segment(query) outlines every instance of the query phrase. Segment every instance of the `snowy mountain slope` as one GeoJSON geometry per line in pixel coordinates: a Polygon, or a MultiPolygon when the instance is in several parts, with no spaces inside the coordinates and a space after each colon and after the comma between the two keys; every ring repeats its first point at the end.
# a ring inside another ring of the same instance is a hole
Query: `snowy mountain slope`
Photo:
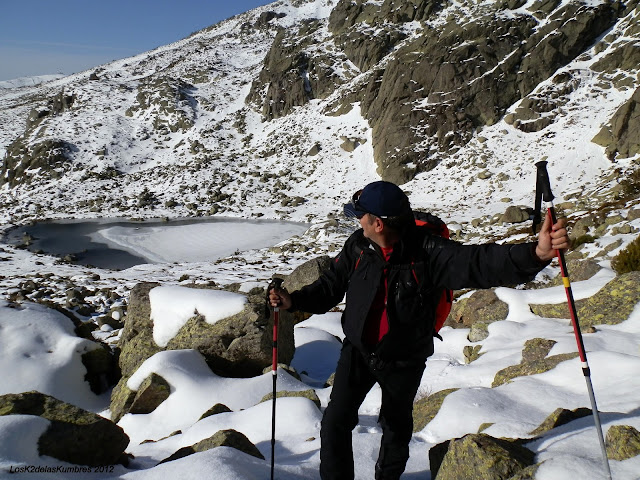
{"type": "Polygon", "coordinates": [[[39,85],[43,83],[51,81],[66,76],[62,74],[54,74],[52,75],[44,75],[32,77],[23,77],[11,80],[0,81],[0,89],[15,89],[39,85]]]}
{"type": "MultiPolygon", "coordinates": [[[[272,248],[246,250],[214,261],[206,250],[199,262],[145,264],[119,271],[72,265],[56,257],[0,245],[0,315],[9,328],[0,329],[0,360],[11,372],[15,391],[36,388],[60,395],[50,379],[56,375],[84,385],[65,396],[108,416],[109,398],[88,393],[78,361],[59,362],[65,344],[82,345],[72,333],[53,331],[38,340],[32,332],[13,327],[15,301],[44,300],[64,307],[69,290],[87,288],[87,301],[98,316],[123,307],[130,289],[141,280],[169,284],[239,284],[240,292],[265,285],[274,273],[287,273],[314,255],[333,254],[355,225],[338,215],[352,193],[381,174],[375,153],[382,137],[370,115],[376,85],[398,73],[397,51],[416,61],[414,46],[429,31],[463,35],[496,12],[495,2],[445,2],[427,16],[428,1],[281,0],[217,24],[176,43],[93,70],[41,84],[0,89],[0,152],[20,176],[19,181],[0,185],[0,233],[16,225],[44,218],[227,216],[281,218],[311,222],[309,230],[272,248]],[[292,67],[291,85],[308,86],[323,94],[292,101],[293,88],[281,97],[290,111],[267,120],[264,99],[278,98],[260,78],[271,78],[264,64],[278,35],[291,55],[281,60],[306,59],[308,69],[292,67]],[[345,40],[330,27],[332,12],[363,7],[345,40]],[[38,356],[20,355],[11,345],[38,346],[38,356]],[[319,90],[318,77],[330,65],[332,83],[319,90]],[[346,51],[361,40],[359,34],[369,39],[359,56],[346,51]],[[408,6],[425,17],[409,21],[408,6]],[[371,47],[382,37],[379,59],[371,47]]],[[[418,122],[413,150],[437,157],[433,170],[422,169],[403,186],[415,207],[438,212],[461,241],[520,240],[529,236],[530,223],[504,224],[496,219],[511,205],[532,206],[536,161],[548,159],[553,191],[572,223],[593,214],[601,223],[597,238],[577,253],[604,266],[604,272],[574,286],[579,299],[593,295],[613,277],[609,260],[638,235],[640,221],[629,214],[638,208],[638,196],[624,194],[619,185],[638,167],[639,156],[609,159],[606,148],[591,141],[638,90],[638,6],[630,1],[613,24],[579,54],[505,108],[493,124],[475,125],[466,142],[451,150],[437,150],[439,138],[418,122]],[[601,65],[617,54],[622,58],[607,69],[601,65]]],[[[428,449],[438,442],[492,424],[486,432],[498,436],[525,436],[557,407],[589,406],[577,359],[571,360],[548,372],[489,389],[496,372],[519,361],[524,341],[542,337],[557,341],[553,354],[576,351],[567,320],[542,318],[530,313],[530,303],[560,303],[559,286],[532,290],[500,289],[499,297],[510,304],[510,318],[492,325],[480,359],[465,365],[468,329],[445,329],[423,379],[423,395],[457,387],[435,419],[413,437],[407,478],[430,478],[428,449]]],[[[136,456],[129,468],[118,466],[98,478],[157,478],[162,475],[201,478],[213,472],[225,479],[267,478],[268,462],[222,447],[157,466],[167,456],[226,427],[241,430],[267,458],[269,454],[269,404],[258,402],[271,388],[271,375],[244,380],[213,376],[192,351],[152,357],[144,368],[169,377],[175,390],[162,408],[149,415],[127,415],[121,423],[133,440],[128,450],[136,456]],[[235,411],[198,421],[200,414],[218,399],[235,411]]],[[[638,308],[619,326],[600,326],[585,338],[605,428],[624,423],[640,429],[638,413],[638,308]]],[[[318,478],[320,412],[307,399],[284,399],[278,405],[277,479],[318,478]]],[[[543,462],[536,479],[603,478],[592,419],[584,418],[557,429],[529,445],[543,462]]],[[[291,364],[308,374],[301,382],[279,371],[279,389],[300,390],[314,386],[325,408],[330,391],[312,378],[332,371],[341,330],[338,312],[314,317],[296,328],[297,355],[291,364]]],[[[0,468],[29,465],[70,466],[37,454],[37,438],[46,428],[46,421],[25,416],[0,417],[0,468]]],[[[358,478],[371,478],[381,434],[376,420],[380,391],[374,389],[361,409],[361,424],[354,433],[358,478]]],[[[522,15],[540,33],[552,23],[550,14],[537,11],[548,6],[559,16],[563,8],[599,8],[604,2],[519,2],[498,11],[504,22],[522,15]]],[[[612,464],[615,479],[636,480],[640,457],[612,464]]],[[[436,104],[435,90],[410,104],[418,119],[436,104]]],[[[26,323],[40,326],[43,307],[20,309],[26,323]]],[[[107,327],[92,333],[113,346],[120,332],[107,327]]],[[[477,77],[488,79],[512,57],[507,55],[477,77]]],[[[558,267],[549,267],[542,277],[556,276],[558,267]]],[[[451,46],[452,51],[468,47],[467,41],[451,46]]],[[[47,474],[45,478],[65,478],[64,474],[47,474]]],[[[260,235],[251,229],[238,235],[260,235]]]]}
{"type": "MultiPolygon", "coordinates": [[[[15,222],[26,216],[178,216],[216,213],[235,216],[261,215],[296,219],[317,218],[339,210],[341,201],[362,184],[379,176],[372,147],[381,141],[356,104],[346,115],[327,114],[359,85],[364,89],[371,72],[362,72],[341,53],[326,26],[333,3],[317,0],[304,2],[279,1],[235,17],[166,47],[36,87],[3,90],[0,99],[3,124],[0,148],[24,151],[48,139],[50,148],[63,154],[52,167],[41,162],[24,171],[24,180],[0,188],[4,222],[15,222]],[[280,118],[265,122],[255,102],[245,103],[279,28],[295,31],[309,18],[320,23],[307,50],[310,57],[323,55],[335,59],[334,68],[343,78],[329,97],[312,99],[280,118]],[[61,107],[50,100],[58,95],[69,100],[61,107]],[[327,191],[333,191],[333,198],[327,203],[327,191]],[[80,199],[75,195],[79,187],[84,193],[80,199]],[[269,12],[278,12],[274,18],[264,17],[269,12]],[[20,134],[26,138],[10,144],[20,134]],[[32,117],[24,131],[29,111],[32,117]],[[346,139],[351,146],[341,148],[346,139]],[[139,200],[149,190],[145,201],[139,200]]],[[[625,43],[638,41],[627,35],[638,14],[632,11],[607,32],[607,41],[602,39],[539,86],[527,98],[559,98],[557,107],[543,115],[555,119],[547,128],[528,134],[505,121],[519,112],[520,103],[513,104],[499,123],[474,129],[471,140],[456,151],[440,153],[436,170],[419,173],[406,185],[416,206],[459,212],[466,217],[502,210],[501,198],[511,198],[516,203],[528,203],[533,162],[547,157],[559,194],[597,191],[614,166],[620,173],[634,165],[627,159],[613,165],[591,139],[630,96],[638,82],[633,71],[595,72],[592,66],[625,43]],[[572,89],[558,93],[557,77],[570,76],[572,89]],[[483,212],[470,206],[480,204],[472,193],[488,199],[483,212]],[[478,182],[477,175],[486,171],[494,175],[478,182]]],[[[481,18],[492,2],[476,5],[453,3],[423,22],[423,28],[441,29],[447,18],[481,18]]],[[[419,22],[400,23],[405,38],[393,50],[400,50],[420,35],[419,22]]],[[[502,16],[532,15],[528,2],[517,9],[503,11],[502,16]]],[[[432,149],[430,137],[414,144],[415,152],[432,149]]],[[[387,55],[375,68],[381,68],[391,60],[387,55]]],[[[543,19],[536,28],[543,31],[548,20],[543,19]]],[[[389,2],[370,3],[381,8],[389,2]]]]}

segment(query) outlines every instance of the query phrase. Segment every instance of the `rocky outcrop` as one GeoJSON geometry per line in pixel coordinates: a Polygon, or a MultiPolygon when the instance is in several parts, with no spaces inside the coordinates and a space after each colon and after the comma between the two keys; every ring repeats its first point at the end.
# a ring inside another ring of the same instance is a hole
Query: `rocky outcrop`
{"type": "Polygon", "coordinates": [[[369,2],[341,0],[333,8],[328,23],[330,39],[341,49],[330,62],[311,47],[312,37],[307,33],[318,30],[320,23],[311,21],[294,33],[290,28],[279,32],[265,61],[264,67],[247,100],[259,104],[265,119],[277,118],[314,98],[323,98],[356,75],[347,69],[339,77],[332,66],[340,63],[342,54],[363,73],[359,85],[348,89],[340,98],[342,105],[334,104],[331,110],[338,112],[349,110],[351,103],[358,102],[373,131],[373,148],[379,174],[385,179],[401,184],[411,179],[416,173],[433,168],[444,154],[453,152],[470,140],[475,129],[498,122],[509,107],[523,100],[509,122],[526,132],[541,130],[554,121],[553,112],[559,111],[580,81],[570,74],[556,74],[547,90],[528,97],[541,82],[552,77],[557,70],[581,54],[615,23],[618,13],[616,4],[589,6],[577,3],[559,5],[552,2],[532,6],[533,15],[513,14],[508,17],[496,14],[496,10],[515,7],[519,2],[503,2],[479,12],[479,16],[461,27],[454,14],[441,26],[424,28],[410,38],[402,27],[409,22],[425,22],[443,9],[442,2],[425,0],[369,2]]]}
{"type": "Polygon", "coordinates": [[[331,258],[325,255],[310,259],[299,266],[290,274],[284,277],[283,287],[292,292],[312,283],[320,276],[322,272],[329,268],[331,262],[331,258]]]}
{"type": "Polygon", "coordinates": [[[27,119],[26,128],[27,131],[32,130],[39,125],[44,119],[58,115],[71,109],[76,100],[76,95],[72,93],[66,93],[62,91],[49,100],[46,107],[32,109],[27,119]]]}
{"type": "Polygon", "coordinates": [[[557,409],[548,416],[537,428],[530,432],[530,435],[539,436],[555,428],[568,423],[574,420],[588,416],[592,414],[592,409],[582,407],[577,409],[571,410],[560,408],[557,409]]]}
{"type": "Polygon", "coordinates": [[[393,27],[393,24],[404,19],[415,16],[415,6],[413,1],[404,2],[400,5],[393,5],[397,2],[384,2],[383,6],[365,2],[341,1],[334,7],[329,18],[329,29],[332,33],[336,42],[343,50],[348,59],[356,65],[362,72],[371,68],[391,52],[395,45],[405,38],[404,34],[393,27]],[[394,22],[388,22],[386,14],[394,15],[394,22]],[[398,11],[389,11],[392,6],[397,6],[398,11]]]}
{"type": "Polygon", "coordinates": [[[126,110],[126,115],[131,117],[140,116],[149,121],[155,130],[162,133],[185,131],[192,127],[196,117],[197,101],[192,94],[194,87],[185,81],[162,77],[158,77],[141,83],[138,87],[136,102],[126,110]]]}
{"type": "MultiPolygon", "coordinates": [[[[314,389],[307,389],[309,390],[297,391],[278,391],[276,394],[276,398],[295,397],[306,398],[310,400],[320,409],[321,407],[321,402],[314,389]]],[[[269,393],[262,398],[261,402],[273,401],[273,393],[269,393]]]]}
{"type": "MultiPolygon", "coordinates": [[[[322,154],[312,147],[320,142],[312,126],[305,126],[304,116],[317,114],[316,106],[328,115],[340,115],[356,107],[370,125],[375,159],[382,178],[401,183],[447,159],[452,167],[476,158],[483,162],[496,152],[479,130],[503,120],[524,132],[542,132],[559,119],[583,122],[578,111],[584,97],[603,98],[610,107],[624,95],[626,101],[637,87],[637,0],[622,2],[540,1],[502,0],[494,2],[444,2],[440,0],[338,0],[313,6],[306,2],[273,6],[273,11],[248,12],[235,27],[211,27],[176,44],[131,59],[116,67],[105,67],[64,81],[65,91],[56,90],[50,102],[45,98],[56,86],[44,86],[8,102],[3,112],[10,123],[3,135],[3,147],[20,135],[13,148],[3,148],[16,167],[15,153],[45,140],[64,141],[78,149],[66,158],[73,161],[73,186],[85,180],[109,180],[108,184],[93,184],[88,200],[63,200],[70,212],[76,205],[84,211],[103,211],[102,204],[125,216],[154,205],[138,204],[108,193],[99,201],[100,191],[138,193],[134,186],[146,181],[161,203],[180,214],[207,214],[237,209],[252,189],[253,174],[263,169],[254,161],[274,154],[276,163],[295,155],[293,171],[309,173],[328,158],[343,153],[334,149],[342,133],[332,130],[322,142],[322,154]],[[162,198],[164,179],[189,177],[189,187],[204,187],[197,172],[204,169],[215,187],[225,189],[225,197],[211,205],[206,197],[178,187],[162,198]],[[266,121],[292,114],[286,128],[278,123],[265,129],[267,136],[257,135],[248,108],[259,110],[266,121]],[[248,109],[236,104],[239,94],[246,97],[248,109]],[[226,50],[246,49],[237,60],[226,50]],[[171,133],[191,132],[181,140],[171,133]],[[136,156],[126,154],[133,149],[147,154],[136,156]],[[220,179],[220,172],[228,172],[231,180],[220,179]],[[303,152],[318,155],[308,160],[303,152]]],[[[636,94],[614,119],[603,118],[606,127],[596,139],[612,158],[630,156],[636,151],[636,94]]],[[[45,207],[48,196],[57,195],[55,175],[65,173],[57,168],[45,180],[38,205],[45,207]]],[[[275,204],[286,189],[268,183],[257,188],[275,204]]],[[[22,182],[0,175],[0,182],[22,182]]],[[[491,187],[501,186],[492,178],[491,187]]]]}
{"type": "MultiPolygon", "coordinates": [[[[591,141],[604,147],[607,156],[612,160],[634,157],[640,153],[640,89],[636,89],[632,97],[623,105],[618,110],[610,120],[591,141]]],[[[640,62],[640,56],[637,46],[633,49],[636,53],[636,61],[640,62]]]]}
{"type": "Polygon", "coordinates": [[[219,403],[217,403],[206,411],[207,412],[203,413],[199,420],[201,420],[210,416],[211,416],[223,413],[228,413],[233,411],[230,408],[223,404],[219,403]]]}
{"type": "Polygon", "coordinates": [[[261,13],[259,17],[252,26],[259,29],[264,28],[269,28],[272,20],[282,18],[287,15],[284,13],[272,11],[267,11],[261,13]]]}
{"type": "Polygon", "coordinates": [[[59,139],[49,139],[30,144],[26,142],[24,137],[20,137],[8,146],[5,158],[0,169],[0,185],[7,184],[11,187],[25,183],[30,183],[34,180],[51,179],[60,178],[65,172],[71,168],[70,155],[77,148],[67,141],[59,139]]]}
{"type": "Polygon", "coordinates": [[[468,328],[477,323],[481,323],[488,324],[497,321],[506,319],[509,310],[507,304],[499,299],[493,290],[478,290],[469,297],[455,301],[451,311],[444,325],[456,328],[468,328]]]}
{"type": "MultiPolygon", "coordinates": [[[[567,260],[566,263],[571,282],[585,281],[591,278],[602,269],[602,266],[596,261],[592,259],[583,259],[577,260],[567,260]]],[[[563,280],[560,272],[550,283],[551,286],[563,285],[563,280]]]]}
{"type": "Polygon", "coordinates": [[[605,440],[606,444],[607,457],[613,460],[622,461],[640,455],[640,431],[631,426],[625,425],[614,425],[608,429],[605,440]]]}
{"type": "Polygon", "coordinates": [[[567,104],[569,96],[580,84],[580,79],[575,77],[571,72],[563,72],[553,76],[550,82],[546,84],[533,93],[524,98],[518,105],[514,113],[505,116],[505,122],[513,126],[526,133],[537,132],[542,130],[554,122],[562,107],[567,104]]]}
{"type": "Polygon", "coordinates": [[[514,477],[525,474],[524,470],[534,466],[535,453],[520,444],[521,442],[517,440],[498,439],[485,434],[468,434],[461,438],[451,440],[430,449],[429,454],[431,477],[438,480],[483,479],[501,480],[522,479],[527,477],[514,477]]]}
{"type": "Polygon", "coordinates": [[[9,394],[0,396],[0,415],[31,415],[38,416],[50,421],[50,426],[41,436],[38,442],[38,454],[49,456],[70,463],[95,466],[116,464],[124,460],[123,453],[129,442],[129,438],[120,427],[107,419],[39,392],[27,392],[19,394],[9,394]]]}
{"type": "MultiPolygon", "coordinates": [[[[595,294],[587,299],[576,301],[577,315],[581,327],[587,327],[602,324],[613,325],[618,324],[626,320],[640,300],[640,272],[634,271],[616,277],[595,294]]],[[[537,315],[548,318],[570,318],[567,303],[550,305],[531,305],[532,312],[537,315]]]]}
{"type": "MultiPolygon", "coordinates": [[[[156,283],[139,283],[131,290],[126,321],[118,346],[119,352],[119,365],[122,375],[111,396],[111,416],[116,422],[126,413],[147,413],[154,410],[169,394],[170,386],[156,375],[148,378],[136,392],[127,387],[127,381],[144,361],[163,350],[193,349],[201,353],[214,374],[230,377],[248,377],[261,375],[272,363],[273,333],[273,314],[266,308],[265,291],[259,288],[248,295],[244,309],[239,313],[209,324],[204,317],[196,312],[163,347],[154,342],[149,291],[160,285],[156,283]]],[[[302,312],[291,313],[282,310],[279,315],[278,336],[278,361],[286,366],[291,362],[295,350],[293,325],[307,316],[302,312]]],[[[290,291],[294,291],[316,280],[329,263],[329,257],[323,256],[306,261],[284,279],[283,286],[290,291]]]]}
{"type": "Polygon", "coordinates": [[[385,1],[382,6],[361,2],[339,1],[333,9],[328,21],[328,28],[332,36],[325,39],[341,48],[329,55],[316,47],[318,43],[318,33],[325,25],[316,19],[306,19],[301,26],[279,30],[266,57],[258,79],[254,81],[247,102],[258,105],[264,118],[268,120],[281,117],[289,113],[297,106],[303,105],[314,99],[325,99],[339,87],[355,77],[359,72],[352,67],[351,62],[361,71],[367,71],[389,54],[406,35],[397,28],[395,24],[425,19],[430,12],[440,8],[438,2],[412,0],[408,2],[385,1]]]}
{"type": "Polygon", "coordinates": [[[247,103],[259,105],[264,119],[269,120],[285,116],[297,106],[301,106],[316,98],[325,98],[346,80],[336,70],[334,66],[336,59],[320,52],[315,46],[317,40],[314,36],[322,25],[318,20],[308,19],[300,26],[290,29],[280,29],[273,42],[265,58],[263,66],[258,78],[253,81],[250,93],[246,99],[247,103]]]}
{"type": "Polygon", "coordinates": [[[509,206],[499,220],[502,223],[520,223],[525,222],[529,220],[532,213],[531,208],[517,206],[509,206]]]}
{"type": "Polygon", "coordinates": [[[243,434],[234,430],[231,429],[219,431],[211,437],[200,441],[193,445],[181,448],[169,457],[159,463],[164,463],[182,458],[192,454],[205,451],[222,446],[234,448],[238,450],[263,460],[265,459],[256,446],[243,434]]]}
{"type": "Polygon", "coordinates": [[[492,13],[461,26],[454,20],[440,27],[426,30],[416,39],[399,47],[387,64],[374,100],[368,105],[363,101],[363,109],[373,129],[374,153],[379,173],[388,180],[403,184],[419,171],[431,169],[438,163],[437,155],[427,155],[415,146],[426,143],[442,152],[452,151],[468,142],[474,129],[480,126],[494,124],[501,118],[508,107],[527,95],[542,81],[550,77],[560,67],[580,54],[614,23],[617,13],[609,4],[592,8],[570,3],[548,17],[544,27],[538,27],[533,16],[515,15],[508,20],[492,13]]]}
{"type": "Polygon", "coordinates": [[[556,341],[539,338],[534,339],[527,340],[523,349],[522,360],[520,364],[507,367],[497,372],[492,383],[492,387],[496,387],[504,384],[517,377],[537,374],[546,372],[554,368],[561,362],[577,357],[578,353],[571,353],[554,355],[550,357],[547,356],[556,341]]]}
{"type": "Polygon", "coordinates": [[[170,396],[170,386],[166,380],[159,375],[153,373],[145,379],[139,387],[130,407],[129,413],[138,414],[146,414],[153,411],[165,400],[170,396]]]}
{"type": "MultiPolygon", "coordinates": [[[[79,149],[70,156],[82,179],[110,180],[120,186],[147,176],[130,167],[126,151],[133,146],[144,151],[174,149],[177,157],[170,170],[192,174],[218,161],[235,176],[244,174],[234,150],[258,159],[288,149],[295,155],[319,152],[311,147],[319,140],[294,119],[291,127],[277,133],[278,143],[247,132],[247,109],[226,106],[239,94],[267,120],[281,118],[308,104],[318,105],[328,115],[340,115],[358,106],[372,129],[372,145],[380,176],[400,184],[452,157],[484,128],[502,120],[525,132],[540,132],[574,109],[574,91],[580,92],[595,78],[602,84],[593,84],[593,96],[604,96],[607,89],[637,89],[637,22],[636,1],[599,3],[507,0],[481,3],[449,3],[438,0],[338,0],[314,9],[301,2],[299,15],[291,16],[288,9],[248,13],[243,23],[217,36],[212,27],[175,46],[123,63],[122,73],[105,67],[72,82],[46,104],[42,97],[25,97],[11,106],[30,112],[22,138],[7,152],[9,157],[44,140],[71,142],[79,149]],[[218,50],[250,45],[251,62],[240,68],[218,50]],[[80,134],[71,139],[59,137],[66,122],[80,134]],[[120,103],[94,102],[92,95],[117,98],[120,103]],[[170,133],[192,131],[190,137],[177,142],[170,133]],[[53,122],[51,138],[48,120],[65,114],[64,122],[53,122]],[[100,115],[85,118],[86,110],[96,108],[100,115]],[[85,130],[95,128],[100,133],[93,138],[85,130]],[[103,122],[86,118],[109,118],[103,122]],[[214,117],[207,114],[221,108],[214,117]],[[243,86],[252,81],[249,91],[243,86]]],[[[637,150],[636,94],[595,138],[611,158],[632,156],[637,150]]],[[[199,202],[182,193],[163,200],[174,208],[185,207],[197,211],[199,202]]],[[[219,205],[209,206],[202,213],[224,211],[243,197],[229,194],[219,205]]],[[[8,178],[0,175],[0,182],[11,182],[13,186],[31,177],[8,178]]],[[[122,211],[148,206],[121,202],[122,211]]],[[[134,160],[135,164],[152,163],[151,156],[134,160]]],[[[251,189],[250,182],[239,181],[241,190],[251,189]]],[[[332,148],[324,148],[325,155],[333,155],[332,148]]],[[[324,161],[323,154],[312,160],[324,161]]]]}
{"type": "Polygon", "coordinates": [[[78,150],[76,146],[68,140],[59,137],[47,138],[45,134],[48,120],[58,116],[72,109],[77,100],[76,94],[63,91],[46,100],[46,105],[33,108],[28,115],[24,132],[7,146],[5,157],[0,164],[0,186],[7,184],[11,187],[24,183],[28,184],[35,180],[43,180],[58,179],[67,171],[71,169],[71,155],[78,150]]]}
{"type": "Polygon", "coordinates": [[[446,397],[450,394],[458,390],[457,388],[452,388],[439,391],[435,393],[420,398],[414,402],[413,409],[413,414],[414,424],[413,429],[414,433],[422,430],[436,416],[442,405],[446,397]]]}
{"type": "MultiPolygon", "coordinates": [[[[272,319],[265,310],[264,296],[260,295],[249,296],[245,308],[239,313],[218,321],[213,325],[206,322],[204,317],[194,312],[194,316],[186,322],[174,337],[169,340],[166,346],[162,347],[154,342],[149,291],[159,284],[143,283],[135,286],[131,291],[127,319],[119,344],[120,353],[119,360],[122,377],[112,392],[111,405],[112,416],[116,421],[130,409],[137,395],[125,385],[128,379],[146,359],[163,350],[195,349],[202,354],[213,372],[222,376],[245,377],[260,375],[265,366],[270,365],[272,360],[272,319]]],[[[278,339],[280,360],[285,363],[290,362],[294,352],[292,316],[281,315],[279,324],[278,339]]]]}

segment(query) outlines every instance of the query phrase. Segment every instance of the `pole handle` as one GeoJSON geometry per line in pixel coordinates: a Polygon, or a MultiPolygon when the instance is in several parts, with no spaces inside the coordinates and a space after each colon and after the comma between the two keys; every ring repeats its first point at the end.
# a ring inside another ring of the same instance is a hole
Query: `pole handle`
{"type": "Polygon", "coordinates": [[[272,279],[267,288],[266,296],[268,305],[274,312],[278,312],[279,310],[279,306],[274,307],[269,304],[268,300],[270,291],[273,290],[281,290],[284,280],[281,278],[272,278],[272,279]]]}
{"type": "Polygon", "coordinates": [[[547,161],[540,161],[535,164],[537,168],[537,190],[540,191],[545,202],[552,202],[554,198],[553,194],[551,190],[550,181],[547,169],[547,161]]]}

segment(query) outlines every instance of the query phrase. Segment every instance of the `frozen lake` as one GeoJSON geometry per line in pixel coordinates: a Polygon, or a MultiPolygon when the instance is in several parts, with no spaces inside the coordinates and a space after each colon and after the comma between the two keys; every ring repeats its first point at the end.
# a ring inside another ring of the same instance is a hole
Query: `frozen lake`
{"type": "Polygon", "coordinates": [[[28,245],[28,250],[61,256],[71,255],[73,263],[111,269],[124,269],[141,263],[180,263],[209,262],[238,252],[275,245],[307,230],[308,224],[270,220],[252,220],[228,218],[199,218],[191,219],[133,221],[117,219],[83,220],[72,220],[41,222],[11,230],[4,239],[6,243],[17,245],[28,245]]]}

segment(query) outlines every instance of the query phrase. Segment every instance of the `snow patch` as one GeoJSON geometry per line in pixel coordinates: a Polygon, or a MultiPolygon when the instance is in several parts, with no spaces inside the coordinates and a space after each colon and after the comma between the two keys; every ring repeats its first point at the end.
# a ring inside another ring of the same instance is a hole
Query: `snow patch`
{"type": "Polygon", "coordinates": [[[223,291],[189,288],[178,286],[160,286],[150,290],[149,295],[151,306],[151,318],[153,322],[153,339],[158,346],[165,347],[191,317],[197,314],[204,316],[206,323],[213,324],[220,320],[238,313],[242,311],[247,301],[244,295],[223,291]]]}

